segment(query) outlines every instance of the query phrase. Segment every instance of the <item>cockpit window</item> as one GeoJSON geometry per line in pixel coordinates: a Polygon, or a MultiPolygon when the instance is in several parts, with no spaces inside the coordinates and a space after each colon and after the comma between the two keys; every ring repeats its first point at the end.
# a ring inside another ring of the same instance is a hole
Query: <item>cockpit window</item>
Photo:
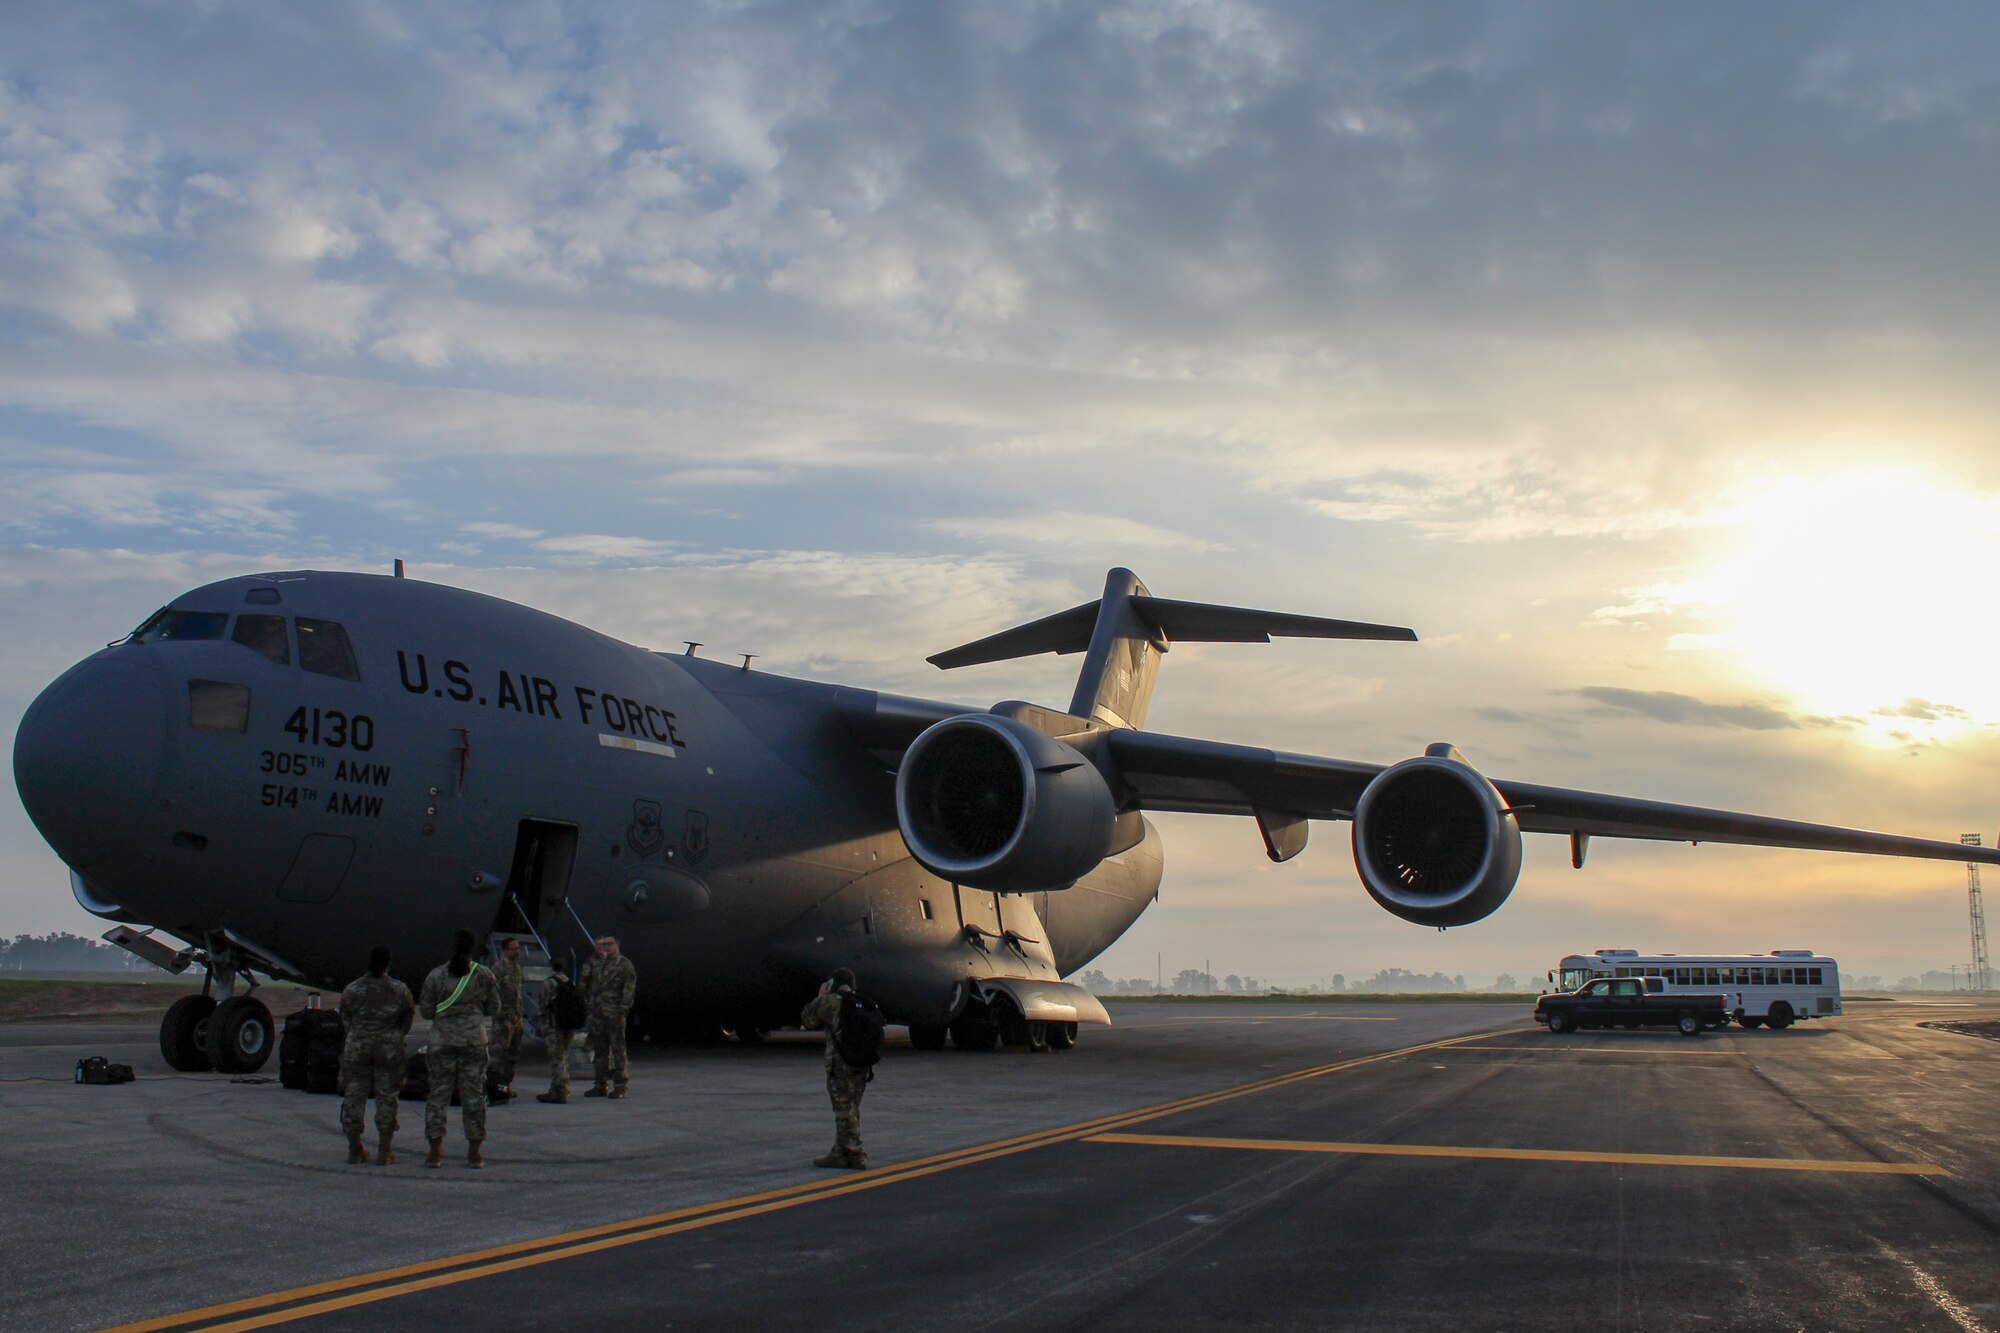
{"type": "Polygon", "coordinates": [[[297,620],[300,666],[307,671],[349,680],[360,680],[359,671],[346,631],[340,623],[301,617],[297,620]]]}
{"type": "Polygon", "coordinates": [[[223,637],[229,621],[228,613],[179,610],[172,608],[162,608],[130,635],[130,643],[144,643],[166,641],[219,640],[223,637]]]}
{"type": "Polygon", "coordinates": [[[291,659],[285,619],[281,616],[253,614],[239,615],[232,636],[233,641],[254,650],[278,665],[288,665],[291,659]]]}

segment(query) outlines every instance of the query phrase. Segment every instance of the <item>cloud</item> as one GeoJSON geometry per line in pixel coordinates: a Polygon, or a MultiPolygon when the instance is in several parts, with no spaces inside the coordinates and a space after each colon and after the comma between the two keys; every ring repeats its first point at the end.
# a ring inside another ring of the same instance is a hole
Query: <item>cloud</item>
{"type": "Polygon", "coordinates": [[[1227,551],[1224,545],[1129,518],[1066,510],[1055,510],[989,518],[936,519],[929,526],[952,535],[994,544],[1024,546],[1030,549],[1069,548],[1132,550],[1167,548],[1206,554],[1227,551]]]}
{"type": "Polygon", "coordinates": [[[1644,691],[1613,687],[1589,687],[1560,692],[1591,700],[1604,711],[1633,714],[1676,725],[1771,730],[1795,729],[1805,725],[1825,725],[1826,719],[1800,719],[1780,709],[1764,704],[1713,704],[1688,695],[1665,691],[1644,691]]]}

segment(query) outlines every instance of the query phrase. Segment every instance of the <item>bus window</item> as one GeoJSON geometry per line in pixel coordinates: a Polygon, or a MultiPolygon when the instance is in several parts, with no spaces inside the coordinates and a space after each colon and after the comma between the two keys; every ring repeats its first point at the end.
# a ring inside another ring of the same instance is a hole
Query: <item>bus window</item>
{"type": "Polygon", "coordinates": [[[1819,985],[1823,984],[1822,977],[1822,969],[1818,967],[1814,967],[1807,970],[1809,974],[1809,982],[1813,985],[1819,985]]]}
{"type": "Polygon", "coordinates": [[[261,654],[277,665],[289,665],[290,659],[286,622],[282,616],[254,614],[243,614],[238,617],[232,640],[261,654]]]}

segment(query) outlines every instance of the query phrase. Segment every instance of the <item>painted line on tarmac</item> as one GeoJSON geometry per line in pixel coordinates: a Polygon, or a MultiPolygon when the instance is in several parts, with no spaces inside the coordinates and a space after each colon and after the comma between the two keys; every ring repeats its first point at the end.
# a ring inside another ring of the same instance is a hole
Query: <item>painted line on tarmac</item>
{"type": "Polygon", "coordinates": [[[1697,1048],[1693,1049],[1669,1048],[1613,1048],[1579,1045],[1555,1045],[1546,1044],[1522,1046],[1483,1045],[1475,1048],[1480,1051],[1501,1051],[1547,1053],[1552,1051],[1603,1054],[1690,1056],[1717,1055],[1741,1058],[1751,1053],[1738,1049],[1697,1048]]]}
{"type": "Polygon", "coordinates": [[[1480,1040],[1492,1034],[1477,1033],[1408,1046],[1311,1067],[1169,1102],[899,1163],[853,1175],[826,1178],[754,1194],[281,1291],[109,1328],[103,1333],[156,1333],[163,1330],[239,1333],[702,1228],[920,1178],[1022,1152],[1073,1141],[1356,1068],[1480,1040]]]}
{"type": "Polygon", "coordinates": [[[1802,1159],[1545,1150],[1533,1149],[1168,1136],[1107,1132],[1089,1136],[1085,1142],[1127,1145],[1358,1155],[1715,1168],[1950,1177],[1947,1169],[1928,1163],[1895,1163],[1837,1159],[1802,1159]]]}

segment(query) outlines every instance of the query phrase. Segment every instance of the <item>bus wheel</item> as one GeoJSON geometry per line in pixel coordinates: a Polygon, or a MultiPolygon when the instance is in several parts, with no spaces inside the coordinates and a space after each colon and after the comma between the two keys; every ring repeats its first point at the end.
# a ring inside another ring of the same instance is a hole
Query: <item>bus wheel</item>
{"type": "Polygon", "coordinates": [[[1794,1020],[1793,1012],[1788,1004],[1781,1002],[1772,1007],[1767,1020],[1770,1027],[1775,1030],[1782,1030],[1789,1027],[1794,1020]]]}
{"type": "Polygon", "coordinates": [[[1764,1025],[1765,1019],[1761,1017],[1743,1015],[1738,1018],[1741,1026],[1747,1029],[1755,1029],[1764,1025]]]}
{"type": "Polygon", "coordinates": [[[1702,1030],[1702,1025],[1698,1014],[1694,1011],[1690,1010],[1680,1012],[1677,1022],[1677,1029],[1683,1036],[1692,1037],[1698,1036],[1702,1030]]]}

